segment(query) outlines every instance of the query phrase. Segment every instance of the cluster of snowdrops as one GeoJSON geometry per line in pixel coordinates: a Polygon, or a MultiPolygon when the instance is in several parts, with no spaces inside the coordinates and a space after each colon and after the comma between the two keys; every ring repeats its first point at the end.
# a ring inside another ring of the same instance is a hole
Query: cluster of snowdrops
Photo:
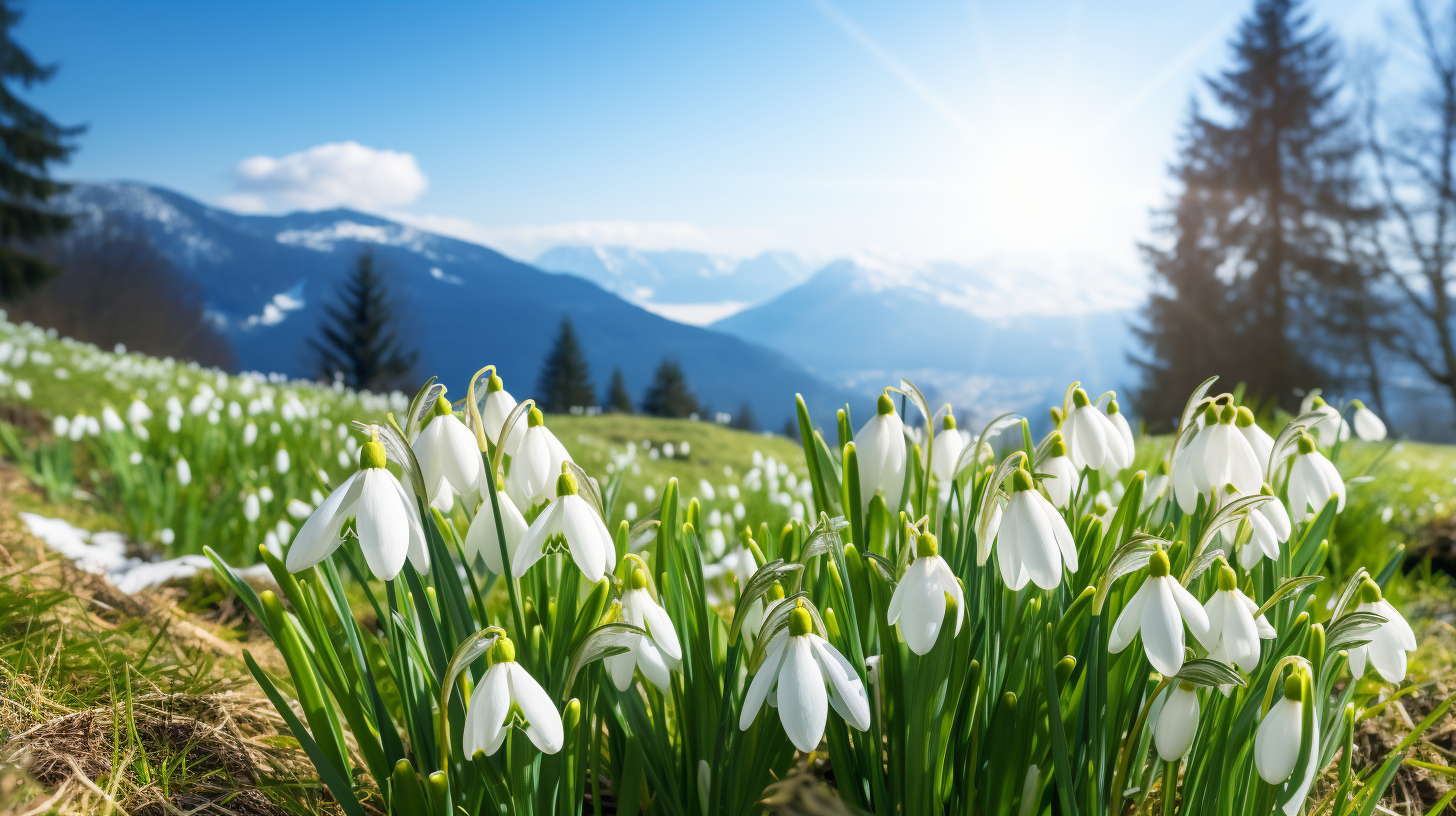
{"type": "Polygon", "coordinates": [[[701,510],[669,481],[654,512],[609,528],[621,478],[602,484],[578,466],[529,400],[518,403],[488,366],[455,403],[431,380],[401,418],[355,426],[361,436],[359,468],[318,505],[281,557],[261,552],[282,591],[257,593],[213,558],[283,652],[302,721],[270,677],[247,660],[345,811],[360,815],[367,800],[397,812],[580,813],[584,797],[598,814],[608,792],[618,813],[737,814],[752,812],[765,788],[814,756],[830,761],[838,794],[848,805],[877,813],[1116,813],[1156,795],[1168,813],[1298,813],[1338,752],[1343,758],[1322,795],[1333,813],[1370,812],[1390,778],[1390,763],[1364,778],[1351,767],[1353,731],[1373,693],[1403,681],[1415,634],[1381,592],[1397,561],[1335,587],[1319,587],[1334,517],[1345,506],[1346,482],[1333,463],[1352,429],[1368,441],[1385,437],[1380,419],[1356,402],[1338,409],[1319,400],[1272,437],[1235,394],[1209,394],[1212,378],[1190,397],[1170,452],[1151,472],[1130,473],[1137,441],[1111,392],[1094,399],[1075,383],[1052,413],[1055,429],[1036,441],[1026,420],[1006,414],[968,441],[947,406],[934,412],[910,382],[888,389],[858,431],[844,408],[832,428],[816,428],[802,399],[797,406],[813,511],[779,529],[741,529],[729,599],[712,598],[705,586],[701,510]],[[360,626],[342,582],[356,580],[379,625],[360,626]],[[465,529],[446,516],[463,503],[465,529]]]}

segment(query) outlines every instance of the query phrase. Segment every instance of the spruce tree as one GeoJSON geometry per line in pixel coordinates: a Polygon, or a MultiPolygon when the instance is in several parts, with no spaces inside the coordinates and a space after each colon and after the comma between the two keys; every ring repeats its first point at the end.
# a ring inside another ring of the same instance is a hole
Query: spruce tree
{"type": "Polygon", "coordinates": [[[586,359],[569,318],[563,318],[559,331],[539,376],[537,388],[537,399],[542,410],[549,413],[566,413],[575,407],[582,408],[596,405],[595,391],[591,383],[586,359]]]}
{"type": "Polygon", "coordinates": [[[683,371],[677,359],[665,357],[655,371],[653,381],[644,395],[641,405],[644,413],[664,417],[684,418],[699,412],[699,403],[689,388],[683,371]]]}
{"type": "Polygon", "coordinates": [[[344,384],[352,388],[377,391],[409,387],[411,373],[419,353],[409,348],[400,336],[401,314],[396,308],[372,248],[366,248],[357,256],[353,269],[337,288],[337,304],[326,307],[319,338],[308,341],[317,356],[320,378],[332,379],[340,375],[344,384]]]}
{"type": "Polygon", "coordinates": [[[1148,359],[1135,359],[1144,381],[1134,403],[1151,427],[1164,427],[1179,414],[1189,393],[1208,376],[1219,374],[1221,389],[1242,381],[1250,395],[1294,408],[1298,391],[1325,384],[1333,359],[1320,357],[1314,341],[1321,324],[1322,288],[1345,273],[1337,235],[1351,216],[1349,183],[1358,145],[1337,102],[1336,44],[1324,30],[1312,27],[1307,15],[1294,0],[1258,0],[1233,41],[1234,66],[1205,82],[1218,111],[1207,116],[1194,100],[1179,161],[1171,171],[1181,189],[1157,229],[1171,241],[1141,248],[1154,276],[1153,294],[1144,311],[1145,325],[1137,330],[1148,348],[1148,359]]]}
{"type": "Polygon", "coordinates": [[[730,427],[741,430],[750,431],[757,431],[759,428],[757,420],[751,405],[748,401],[745,400],[734,415],[730,423],[730,427]]]}
{"type": "Polygon", "coordinates": [[[615,368],[610,383],[608,393],[604,402],[608,411],[629,414],[635,411],[620,368],[615,368]]]}
{"type": "Polygon", "coordinates": [[[30,252],[37,240],[66,231],[72,218],[45,206],[47,201],[66,188],[48,178],[49,165],[67,160],[75,146],[68,141],[84,129],[59,125],[17,96],[15,85],[27,89],[54,76],[55,66],[43,66],[13,40],[11,32],[21,17],[14,1],[0,0],[0,299],[12,300],[29,292],[60,270],[30,252]]]}

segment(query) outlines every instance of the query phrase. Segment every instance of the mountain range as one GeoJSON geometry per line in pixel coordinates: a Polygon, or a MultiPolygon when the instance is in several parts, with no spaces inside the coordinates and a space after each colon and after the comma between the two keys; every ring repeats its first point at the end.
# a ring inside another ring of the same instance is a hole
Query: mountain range
{"type": "Polygon", "coordinates": [[[158,248],[203,287],[209,316],[232,342],[240,368],[311,378],[319,373],[306,343],[318,333],[323,304],[333,301],[337,284],[363,248],[370,245],[411,317],[406,334],[421,351],[419,376],[439,375],[458,399],[475,369],[492,362],[518,399],[532,394],[539,369],[564,317],[573,320],[599,391],[605,389],[614,366],[621,368],[630,393],[641,396],[660,360],[669,356],[679,359],[699,400],[719,411],[735,411],[746,400],[765,428],[777,429],[792,415],[796,391],[826,410],[860,398],[854,390],[828,384],[788,357],[735,336],[669,320],[633,304],[582,277],[547,272],[475,244],[422,231],[385,218],[344,209],[274,215],[242,215],[208,206],[173,191],[136,182],[73,185],[64,204],[74,212],[119,215],[142,225],[158,248]]]}

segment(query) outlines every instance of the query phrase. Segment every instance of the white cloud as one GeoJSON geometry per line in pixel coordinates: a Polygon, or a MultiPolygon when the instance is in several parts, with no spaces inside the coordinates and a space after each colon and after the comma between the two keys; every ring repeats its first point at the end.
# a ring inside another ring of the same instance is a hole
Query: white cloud
{"type": "Polygon", "coordinates": [[[222,198],[221,203],[237,211],[251,213],[294,209],[315,210],[343,207],[371,210],[407,205],[417,199],[428,187],[428,180],[411,153],[371,148],[353,140],[319,145],[280,157],[259,155],[242,160],[235,170],[236,193],[222,198]]]}
{"type": "Polygon", "coordinates": [[[628,221],[623,220],[577,221],[541,225],[487,226],[454,216],[412,213],[393,211],[384,215],[421,230],[485,245],[516,258],[533,259],[552,247],[563,245],[619,246],[642,250],[688,250],[742,254],[759,251],[767,239],[761,230],[710,230],[688,222],[628,221]]]}

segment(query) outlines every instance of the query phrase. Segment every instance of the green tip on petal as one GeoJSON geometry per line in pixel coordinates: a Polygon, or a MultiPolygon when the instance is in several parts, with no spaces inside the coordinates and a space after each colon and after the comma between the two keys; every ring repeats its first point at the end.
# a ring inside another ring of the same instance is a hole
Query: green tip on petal
{"type": "Polygon", "coordinates": [[[502,379],[493,371],[487,380],[486,393],[488,394],[504,390],[502,379]]]}
{"type": "Polygon", "coordinates": [[[1349,406],[1354,410],[1361,410],[1365,408],[1365,406],[1361,400],[1355,399],[1350,401],[1349,406]]]}
{"type": "Polygon", "coordinates": [[[1303,688],[1302,687],[1302,677],[1300,672],[1296,671],[1290,674],[1285,680],[1284,685],[1284,697],[1294,701],[1302,701],[1303,688]]]}
{"type": "Polygon", "coordinates": [[[539,409],[534,406],[529,410],[527,418],[528,428],[533,427],[544,426],[544,416],[539,409]]]}
{"type": "Polygon", "coordinates": [[[812,629],[812,620],[808,610],[801,606],[797,606],[789,613],[789,630],[791,636],[801,636],[809,634],[812,629]]]}
{"type": "Polygon", "coordinates": [[[1060,427],[1064,418],[1061,409],[1057,407],[1052,407],[1049,412],[1052,422],[1055,427],[1060,427]]]}
{"type": "Polygon", "coordinates": [[[1049,457],[1059,457],[1067,455],[1067,448],[1064,438],[1060,431],[1055,431],[1052,436],[1048,451],[1049,457]]]}
{"type": "Polygon", "coordinates": [[[1149,564],[1149,575],[1153,578],[1160,578],[1169,575],[1171,571],[1171,565],[1168,557],[1161,547],[1157,547],[1150,557],[1149,564]]]}
{"type": "Polygon", "coordinates": [[[1219,414],[1219,420],[1221,424],[1232,424],[1237,417],[1237,408],[1232,405],[1225,405],[1221,410],[1219,414]]]}
{"type": "Polygon", "coordinates": [[[1308,454],[1313,453],[1316,449],[1316,443],[1313,437],[1306,433],[1301,432],[1298,441],[1297,446],[1299,454],[1308,454]]]}
{"type": "Polygon", "coordinates": [[[557,496],[562,497],[570,495],[576,495],[579,489],[577,481],[574,475],[570,471],[566,471],[558,476],[557,485],[557,496]]]}
{"type": "Polygon", "coordinates": [[[888,393],[882,393],[877,402],[877,414],[883,416],[895,413],[894,404],[888,393]]]}
{"type": "Polygon", "coordinates": [[[1237,579],[1236,574],[1232,568],[1225,564],[1219,570],[1217,577],[1217,587],[1219,591],[1234,591],[1237,587],[1237,579]]]}
{"type": "Polygon", "coordinates": [[[1090,405],[1090,400],[1085,390],[1081,388],[1076,388],[1072,394],[1074,408],[1081,408],[1090,405]]]}
{"type": "Polygon", "coordinates": [[[513,642],[507,637],[501,636],[490,650],[491,663],[515,662],[516,658],[516,651],[513,642]]]}
{"type": "Polygon", "coordinates": [[[768,596],[771,601],[782,600],[785,596],[785,590],[779,582],[775,581],[768,592],[768,596]]]}
{"type": "Polygon", "coordinates": [[[1033,485],[1033,479],[1031,474],[1022,468],[1018,468],[1012,477],[1014,493],[1032,489],[1033,485]]]}
{"type": "Polygon", "coordinates": [[[1311,408],[1316,409],[1324,407],[1327,403],[1321,396],[1315,395],[1311,401],[1311,408]]]}
{"type": "Polygon", "coordinates": [[[446,398],[443,393],[437,399],[434,406],[434,414],[441,416],[450,415],[453,411],[450,401],[446,398]]]}
{"type": "Polygon", "coordinates": [[[368,468],[384,468],[387,460],[385,449],[381,441],[371,439],[362,446],[359,460],[361,469],[368,468]]]}
{"type": "Polygon", "coordinates": [[[956,427],[956,421],[953,415],[948,414],[943,418],[943,422],[942,424],[943,430],[954,430],[956,427]]]}
{"type": "Polygon", "coordinates": [[[1253,412],[1248,408],[1244,406],[1238,406],[1235,423],[1238,427],[1243,428],[1252,427],[1255,423],[1255,418],[1253,412]]]}
{"type": "Polygon", "coordinates": [[[630,585],[632,589],[644,589],[647,585],[647,574],[639,567],[633,569],[631,576],[630,585]]]}
{"type": "Polygon", "coordinates": [[[1273,491],[1269,484],[1266,482],[1261,485],[1260,492],[1261,495],[1265,495],[1272,496],[1276,495],[1273,491]]]}
{"type": "Polygon", "coordinates": [[[1110,416],[1119,413],[1120,408],[1116,400],[1113,399],[1108,402],[1106,413],[1110,416]]]}
{"type": "Polygon", "coordinates": [[[1360,588],[1360,597],[1361,603],[1373,604],[1382,600],[1382,593],[1379,586],[1367,576],[1360,588]]]}
{"type": "Polygon", "coordinates": [[[922,533],[917,537],[916,548],[917,557],[932,557],[938,555],[938,545],[936,537],[928,533],[922,533]]]}

